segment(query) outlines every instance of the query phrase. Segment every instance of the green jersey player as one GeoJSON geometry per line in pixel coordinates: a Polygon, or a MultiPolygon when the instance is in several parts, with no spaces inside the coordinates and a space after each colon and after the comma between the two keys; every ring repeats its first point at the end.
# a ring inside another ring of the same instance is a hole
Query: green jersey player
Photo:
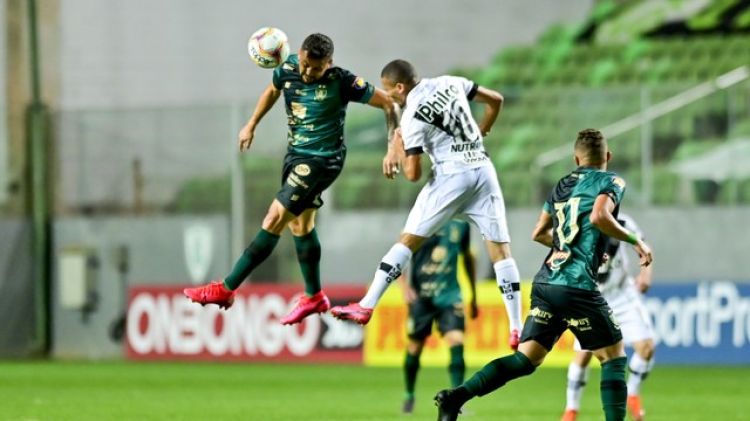
{"type": "MultiPolygon", "coordinates": [[[[305,293],[291,312],[280,320],[284,324],[297,324],[308,315],[327,311],[331,304],[321,289],[319,267],[321,248],[314,226],[316,210],[322,206],[321,193],[332,184],[342,170],[346,154],[343,135],[346,109],[349,102],[365,103],[385,111],[390,141],[398,124],[395,105],[388,95],[347,70],[332,65],[333,43],[329,37],[317,33],[306,37],[297,55],[292,55],[274,71],[272,82],[261,95],[252,116],[239,133],[239,147],[242,152],[251,146],[257,125],[283,94],[287,114],[288,130],[288,149],[284,162],[281,188],[272,202],[262,224],[262,228],[236,263],[228,276],[201,287],[185,289],[185,294],[193,301],[202,304],[214,303],[228,308],[234,300],[234,291],[260,263],[268,257],[276,245],[283,230],[288,227],[293,235],[299,262],[305,282],[305,293]]],[[[384,160],[384,165],[391,166],[391,153],[384,160]]]]}
{"type": "Polygon", "coordinates": [[[532,235],[533,239],[551,248],[534,280],[531,295],[531,310],[525,322],[518,352],[492,361],[459,387],[439,392],[435,397],[442,421],[456,419],[461,406],[471,398],[492,392],[509,381],[532,373],[542,362],[566,328],[571,330],[584,348],[592,351],[602,364],[601,385],[601,397],[606,420],[623,420],[625,416],[626,393],[625,374],[626,360],[620,330],[608,305],[596,287],[596,274],[609,237],[631,243],[640,257],[642,266],[648,266],[652,260],[651,250],[636,234],[624,228],[616,219],[619,204],[625,189],[625,182],[616,174],[606,171],[611,156],[606,140],[598,130],[587,129],[578,133],[574,150],[577,169],[560,180],[554,188],[545,204],[532,235]]]}
{"type": "Polygon", "coordinates": [[[414,404],[414,391],[422,350],[435,322],[450,350],[450,362],[448,368],[452,385],[456,387],[463,382],[465,371],[463,347],[465,326],[464,307],[458,279],[459,265],[459,255],[463,255],[464,269],[468,277],[471,290],[470,317],[474,320],[478,315],[476,300],[474,261],[470,251],[470,231],[468,222],[457,220],[451,220],[438,231],[434,236],[430,237],[412,257],[409,284],[402,285],[406,302],[409,306],[409,315],[407,323],[408,344],[404,364],[404,372],[406,391],[406,398],[402,408],[403,413],[412,413],[414,404]]]}

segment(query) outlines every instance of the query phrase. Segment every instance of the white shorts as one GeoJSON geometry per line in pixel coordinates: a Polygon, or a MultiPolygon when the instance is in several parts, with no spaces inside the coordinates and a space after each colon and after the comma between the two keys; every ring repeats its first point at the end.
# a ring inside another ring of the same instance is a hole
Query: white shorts
{"type": "Polygon", "coordinates": [[[464,216],[476,225],[484,239],[502,243],[511,242],[506,220],[503,196],[494,167],[489,165],[454,174],[435,175],[421,190],[408,216],[403,232],[429,238],[453,217],[464,216]]]}
{"type": "MultiPolygon", "coordinates": [[[[646,307],[643,302],[639,293],[631,282],[626,281],[626,286],[620,289],[615,290],[603,296],[613,311],[614,318],[619,325],[623,336],[623,342],[627,345],[631,345],[636,342],[654,338],[653,328],[651,318],[646,307]]],[[[581,350],[580,345],[576,339],[574,350],[581,350]]]]}

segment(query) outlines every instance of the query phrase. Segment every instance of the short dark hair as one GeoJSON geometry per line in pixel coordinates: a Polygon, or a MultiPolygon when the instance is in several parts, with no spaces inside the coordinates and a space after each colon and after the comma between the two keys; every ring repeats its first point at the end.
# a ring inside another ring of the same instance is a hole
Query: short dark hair
{"type": "Polygon", "coordinates": [[[417,82],[417,74],[413,65],[405,60],[397,59],[388,63],[381,71],[381,77],[389,80],[395,83],[413,84],[417,82]]]}
{"type": "Polygon", "coordinates": [[[578,132],[577,138],[575,144],[575,148],[576,152],[580,152],[591,164],[598,164],[605,161],[608,148],[606,139],[598,129],[588,128],[578,132]]]}
{"type": "Polygon", "coordinates": [[[301,49],[306,51],[309,57],[313,59],[324,59],[333,57],[334,48],[333,41],[327,36],[320,33],[313,33],[305,38],[302,44],[301,49]]]}

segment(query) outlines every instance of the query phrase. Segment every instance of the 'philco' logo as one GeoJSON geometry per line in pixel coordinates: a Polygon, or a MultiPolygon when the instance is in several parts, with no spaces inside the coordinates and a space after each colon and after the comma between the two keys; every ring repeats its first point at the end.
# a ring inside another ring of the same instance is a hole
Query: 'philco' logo
{"type": "Polygon", "coordinates": [[[459,94],[459,89],[455,86],[452,85],[441,91],[437,91],[418,106],[416,114],[425,122],[432,123],[438,119],[439,116],[442,120],[443,111],[450,106],[459,94]]]}

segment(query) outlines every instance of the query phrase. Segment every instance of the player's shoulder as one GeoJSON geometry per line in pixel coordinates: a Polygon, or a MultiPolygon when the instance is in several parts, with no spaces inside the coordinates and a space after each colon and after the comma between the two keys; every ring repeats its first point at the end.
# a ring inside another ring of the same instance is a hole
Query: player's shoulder
{"type": "Polygon", "coordinates": [[[466,81],[467,81],[467,79],[463,77],[451,75],[442,75],[434,78],[434,81],[435,80],[441,83],[448,83],[453,84],[462,83],[466,81]]]}
{"type": "Polygon", "coordinates": [[[620,175],[615,172],[609,171],[598,171],[598,179],[604,184],[608,185],[613,184],[623,190],[626,186],[626,181],[620,175]]]}
{"type": "Polygon", "coordinates": [[[298,69],[299,63],[297,54],[291,54],[281,65],[277,67],[274,71],[277,77],[281,77],[298,74],[298,69]]]}
{"type": "Polygon", "coordinates": [[[327,70],[326,74],[326,78],[331,81],[336,80],[341,80],[354,78],[358,77],[354,73],[347,69],[342,67],[336,66],[332,66],[327,70]]]}

